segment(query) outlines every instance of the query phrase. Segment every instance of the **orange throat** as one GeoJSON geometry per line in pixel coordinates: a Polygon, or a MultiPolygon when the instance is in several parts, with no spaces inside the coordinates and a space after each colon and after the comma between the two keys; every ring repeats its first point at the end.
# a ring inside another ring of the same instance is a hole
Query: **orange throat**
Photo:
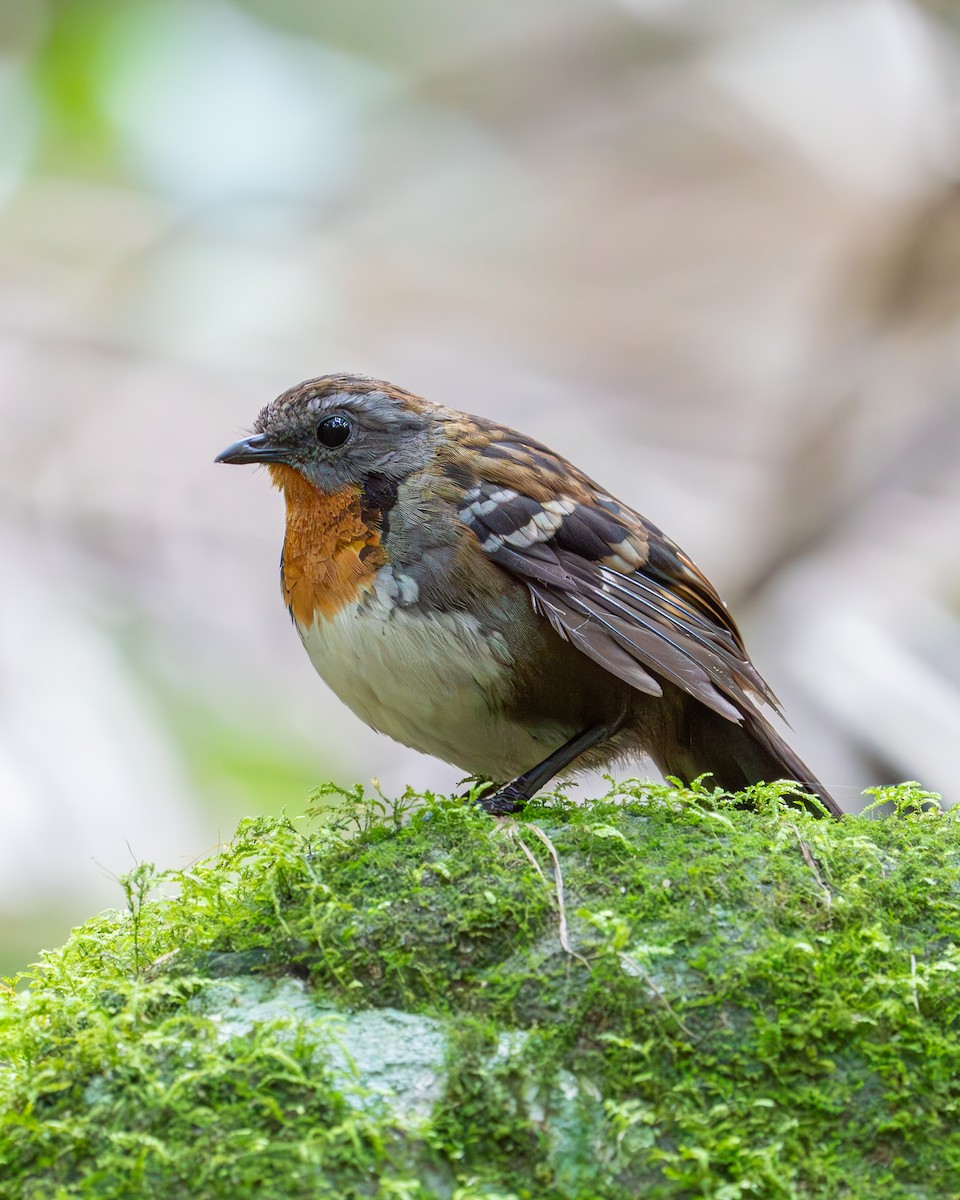
{"type": "Polygon", "coordinates": [[[349,488],[332,495],[321,493],[294,468],[280,464],[270,464],[268,468],[274,483],[284,494],[286,505],[286,530],[281,563],[281,584],[284,600],[298,624],[308,628],[318,619],[330,619],[369,588],[386,555],[380,543],[380,530],[364,523],[359,489],[349,488]]]}

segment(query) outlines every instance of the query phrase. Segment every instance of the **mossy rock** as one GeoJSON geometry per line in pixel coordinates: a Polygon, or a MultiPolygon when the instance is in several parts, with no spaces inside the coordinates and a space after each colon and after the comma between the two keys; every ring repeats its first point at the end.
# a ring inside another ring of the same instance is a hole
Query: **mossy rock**
{"type": "Polygon", "coordinates": [[[514,821],[496,822],[466,804],[433,799],[388,815],[354,791],[336,816],[247,821],[217,857],[171,877],[140,867],[124,880],[129,910],[91,919],[28,974],[29,989],[0,995],[0,1196],[5,1200],[160,1198],[538,1198],[931,1198],[960,1196],[960,823],[909,785],[888,792],[894,813],[824,821],[784,807],[777,787],[754,789],[752,812],[720,794],[628,784],[584,808],[555,795],[514,821]]]}

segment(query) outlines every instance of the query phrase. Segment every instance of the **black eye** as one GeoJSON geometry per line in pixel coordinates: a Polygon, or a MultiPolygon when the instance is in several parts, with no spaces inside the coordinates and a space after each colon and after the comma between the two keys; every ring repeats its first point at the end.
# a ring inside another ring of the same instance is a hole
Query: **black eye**
{"type": "Polygon", "coordinates": [[[331,415],[320,422],[317,431],[317,438],[321,445],[330,448],[335,448],[343,445],[350,435],[351,429],[349,420],[344,415],[331,415]]]}

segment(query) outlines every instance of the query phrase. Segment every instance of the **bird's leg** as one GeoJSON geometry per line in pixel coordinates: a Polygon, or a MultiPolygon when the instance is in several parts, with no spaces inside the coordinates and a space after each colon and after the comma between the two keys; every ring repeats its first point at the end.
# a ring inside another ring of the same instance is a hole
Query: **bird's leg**
{"type": "Polygon", "coordinates": [[[490,815],[506,815],[520,811],[539,790],[583,752],[608,739],[616,733],[622,722],[618,721],[612,724],[603,723],[592,726],[571,738],[541,762],[495,792],[481,796],[476,802],[490,815]]]}

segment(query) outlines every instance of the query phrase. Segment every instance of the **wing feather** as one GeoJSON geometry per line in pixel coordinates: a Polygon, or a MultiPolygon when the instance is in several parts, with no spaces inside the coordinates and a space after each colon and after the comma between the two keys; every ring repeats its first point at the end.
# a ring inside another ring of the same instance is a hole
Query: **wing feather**
{"type": "Polygon", "coordinates": [[[556,596],[534,584],[530,586],[535,609],[545,617],[558,634],[611,673],[639,691],[654,696],[662,696],[662,685],[641,665],[636,656],[610,639],[603,627],[582,618],[578,620],[576,614],[556,596]]]}
{"type": "Polygon", "coordinates": [[[726,719],[739,723],[761,703],[780,711],[775,697],[749,660],[738,630],[716,592],[687,556],[654,526],[604,493],[580,473],[539,470],[532,480],[531,448],[500,438],[495,456],[483,456],[484,474],[468,492],[460,514],[491,559],[528,586],[535,607],[563,637],[618,678],[649,695],[662,695],[662,679],[671,682],[726,719]]]}

